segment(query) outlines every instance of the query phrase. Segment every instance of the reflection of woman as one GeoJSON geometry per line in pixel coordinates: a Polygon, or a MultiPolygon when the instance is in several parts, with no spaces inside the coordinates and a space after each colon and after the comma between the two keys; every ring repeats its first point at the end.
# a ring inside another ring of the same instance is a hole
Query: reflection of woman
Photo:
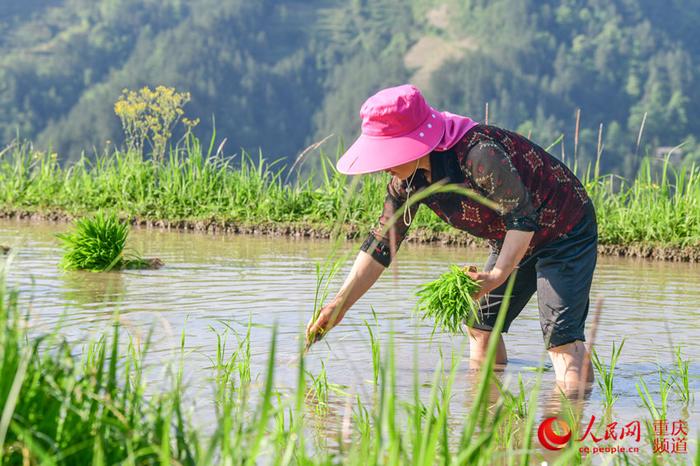
{"type": "MultiPolygon", "coordinates": [[[[469,327],[471,360],[478,361],[483,358],[509,276],[516,266],[518,270],[504,328],[505,332],[535,292],[537,292],[542,332],[559,381],[574,384],[578,383],[585,360],[584,327],[589,305],[589,292],[596,261],[597,227],[594,209],[581,183],[566,166],[535,144],[520,135],[492,126],[478,124],[468,118],[432,109],[415,86],[406,85],[382,90],[367,100],[361,109],[362,134],[338,162],[338,170],[349,175],[385,171],[392,175],[379,225],[365,241],[348,277],[335,298],[321,310],[317,320],[308,324],[308,338],[318,338],[341,320],[348,309],[373,285],[392,258],[391,252],[400,245],[420,203],[426,205],[442,219],[456,228],[488,240],[492,250],[483,272],[469,274],[480,283],[480,320],[469,327]],[[382,234],[388,221],[414,193],[438,181],[456,184],[472,190],[496,203],[499,208],[491,209],[463,195],[455,193],[435,193],[405,210],[402,218],[382,234]]],[[[506,363],[506,349],[501,338],[496,362],[506,363]]],[[[593,377],[589,362],[588,378],[593,377]]]]}

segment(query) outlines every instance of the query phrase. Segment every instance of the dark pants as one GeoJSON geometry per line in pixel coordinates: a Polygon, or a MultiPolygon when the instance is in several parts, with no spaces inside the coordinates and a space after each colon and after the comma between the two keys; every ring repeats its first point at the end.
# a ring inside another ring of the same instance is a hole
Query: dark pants
{"type": "MultiPolygon", "coordinates": [[[[589,294],[597,257],[597,225],[594,208],[589,200],[584,217],[569,233],[541,247],[519,264],[503,330],[507,332],[512,322],[520,313],[535,292],[537,292],[540,322],[547,349],[580,340],[585,341],[584,329],[590,303],[589,294]]],[[[480,303],[480,320],[469,325],[474,328],[484,330],[492,330],[507,286],[507,281],[483,298],[480,303]]],[[[491,252],[484,269],[488,271],[494,267],[498,256],[497,252],[491,252]]]]}

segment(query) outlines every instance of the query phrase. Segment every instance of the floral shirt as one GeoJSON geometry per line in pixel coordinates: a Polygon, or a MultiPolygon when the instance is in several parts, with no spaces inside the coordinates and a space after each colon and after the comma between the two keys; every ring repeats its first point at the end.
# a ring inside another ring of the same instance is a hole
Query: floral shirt
{"type": "Polygon", "coordinates": [[[582,184],[563,163],[523,136],[494,126],[478,125],[468,131],[462,139],[450,149],[443,152],[434,151],[430,154],[431,182],[427,179],[425,170],[417,170],[411,184],[394,177],[389,183],[383,211],[378,223],[361,247],[386,267],[406,235],[409,227],[401,217],[390,227],[386,227],[394,213],[401,210],[409,192],[411,196],[430,185],[439,181],[469,189],[494,202],[495,206],[491,208],[463,194],[445,192],[433,194],[412,205],[408,212],[413,219],[420,204],[424,204],[443,220],[456,228],[485,239],[498,251],[508,230],[532,231],[534,234],[526,255],[530,255],[541,246],[568,233],[583,217],[586,203],[591,202],[582,184]]]}

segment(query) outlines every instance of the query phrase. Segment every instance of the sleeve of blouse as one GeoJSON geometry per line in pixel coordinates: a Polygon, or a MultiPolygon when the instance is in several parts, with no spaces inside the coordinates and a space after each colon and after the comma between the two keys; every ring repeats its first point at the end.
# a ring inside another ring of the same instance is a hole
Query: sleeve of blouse
{"type": "Polygon", "coordinates": [[[531,201],[530,194],[524,185],[520,176],[503,148],[494,141],[479,141],[468,153],[466,158],[468,174],[484,192],[487,198],[498,204],[500,213],[504,218],[507,230],[536,231],[540,230],[537,220],[536,211],[531,201]]]}
{"type": "MultiPolygon", "coordinates": [[[[386,267],[390,265],[392,258],[392,235],[395,249],[394,253],[397,251],[404,239],[408,230],[409,226],[405,224],[403,218],[399,217],[395,223],[387,229],[390,220],[394,214],[402,208],[406,200],[406,193],[401,181],[396,178],[392,178],[387,187],[387,192],[382,213],[378,220],[378,224],[372,230],[362,245],[361,250],[370,254],[373,258],[386,267]]],[[[412,218],[414,218],[418,208],[418,202],[409,208],[412,218]]]]}

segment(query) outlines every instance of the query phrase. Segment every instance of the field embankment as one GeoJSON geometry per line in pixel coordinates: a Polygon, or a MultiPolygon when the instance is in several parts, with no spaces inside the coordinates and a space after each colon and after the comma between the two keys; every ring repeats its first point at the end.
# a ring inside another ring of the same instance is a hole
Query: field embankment
{"type": "MultiPolygon", "coordinates": [[[[94,162],[84,159],[70,166],[62,167],[53,155],[32,151],[28,145],[14,147],[0,158],[0,217],[14,217],[56,221],[68,220],[98,210],[113,211],[141,226],[239,233],[326,237],[341,233],[347,238],[363,237],[375,222],[381,208],[385,192],[385,175],[367,176],[355,182],[335,172],[326,157],[317,172],[288,181],[283,167],[244,155],[230,161],[209,154],[193,139],[181,150],[172,152],[168,160],[158,163],[143,159],[139,154],[116,152],[100,156],[94,162]]],[[[675,170],[667,164],[654,171],[647,161],[633,183],[611,176],[581,176],[596,207],[599,223],[601,254],[700,262],[700,169],[693,166],[675,170]]],[[[421,209],[407,240],[462,245],[479,245],[483,242],[451,228],[426,209],[421,209]]]]}

